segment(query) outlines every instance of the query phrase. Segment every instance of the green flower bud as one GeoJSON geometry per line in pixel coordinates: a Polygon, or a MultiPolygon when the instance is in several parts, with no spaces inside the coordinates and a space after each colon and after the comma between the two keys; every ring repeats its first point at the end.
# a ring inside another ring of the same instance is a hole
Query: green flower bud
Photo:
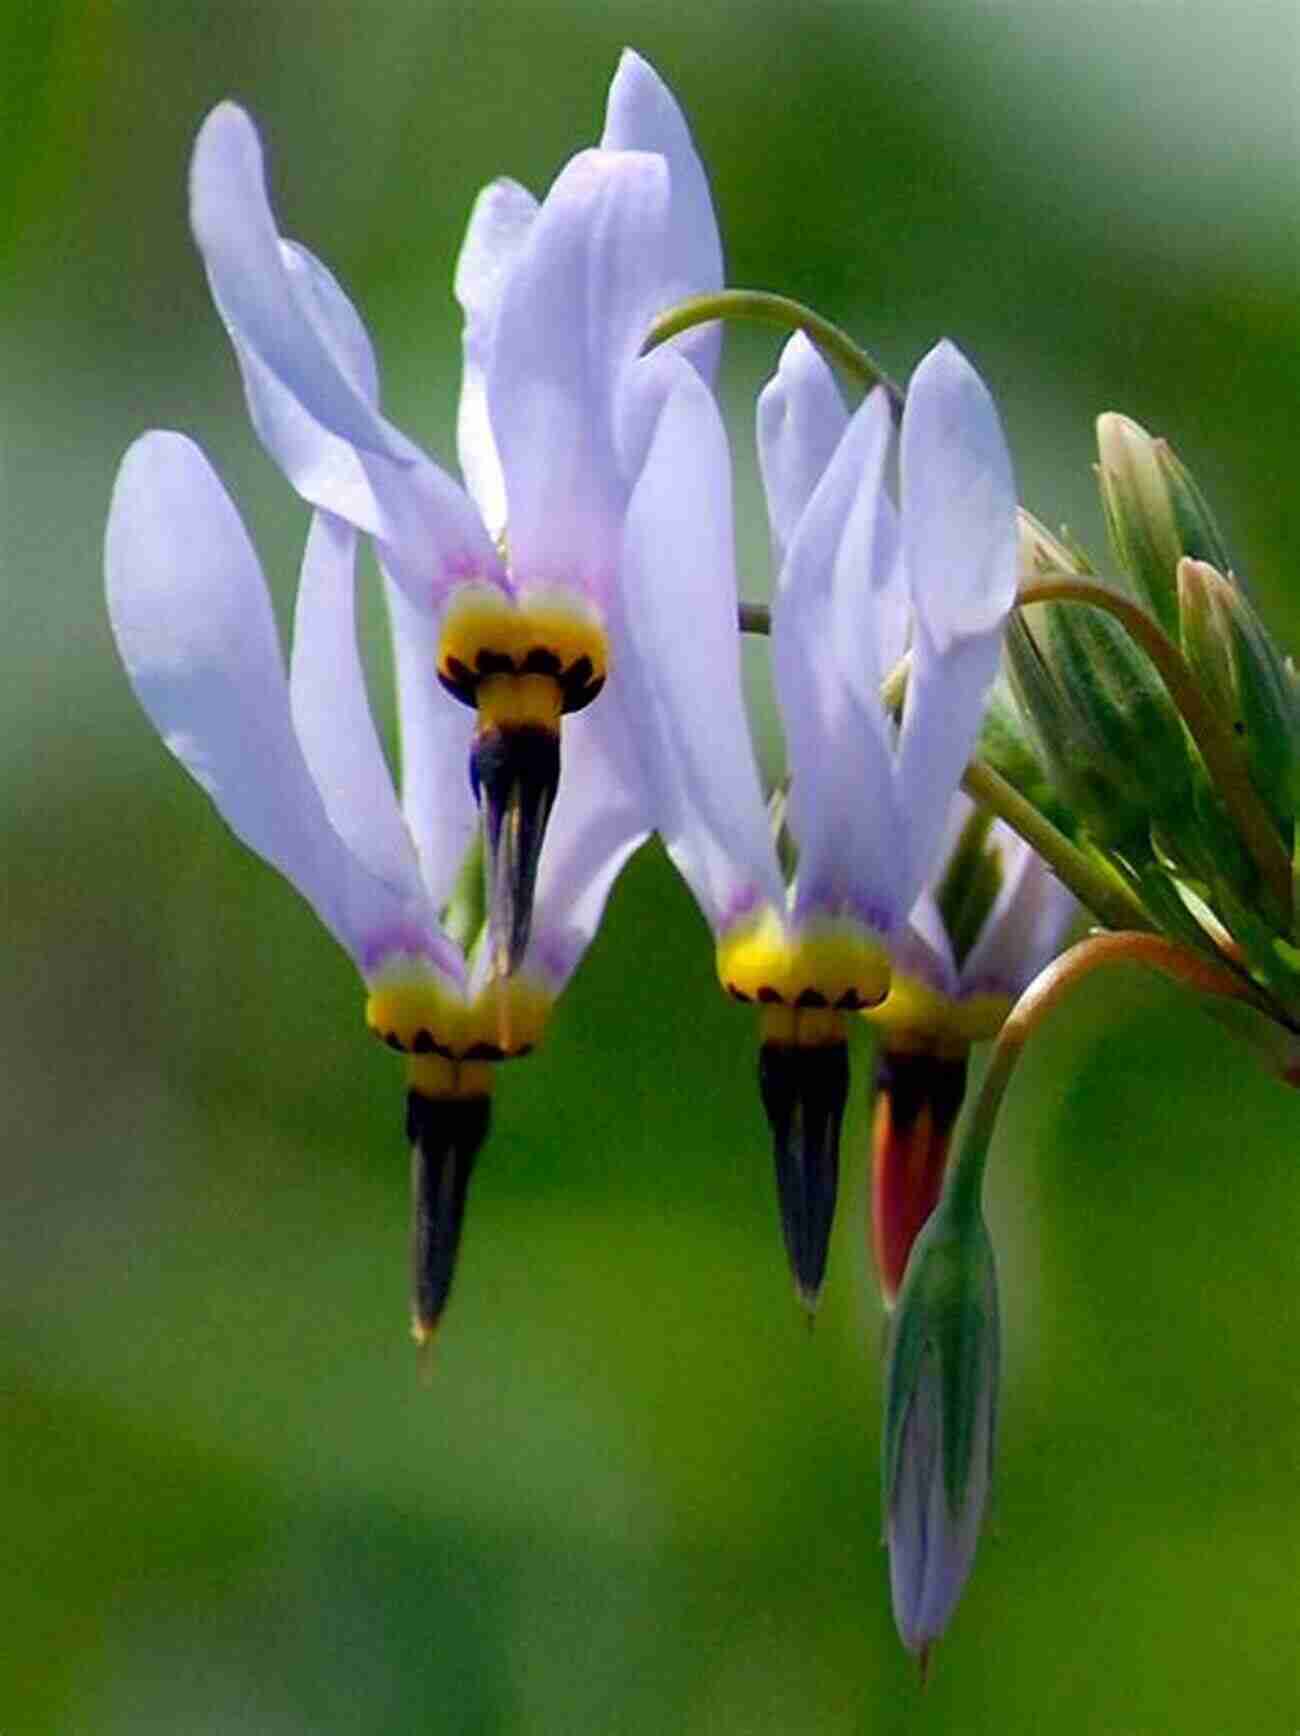
{"type": "Polygon", "coordinates": [[[947,1193],[912,1247],[893,1319],[888,1357],[882,1454],[885,1527],[890,1552],[891,1586],[896,1623],[904,1645],[925,1659],[928,1649],[946,1628],[971,1570],[991,1478],[996,1420],[999,1353],[998,1305],[992,1248],[978,1208],[957,1207],[947,1193]]]}
{"type": "Polygon", "coordinates": [[[1022,508],[1017,515],[1018,545],[1018,583],[1021,587],[1031,584],[1045,574],[1066,572],[1078,575],[1087,573],[1090,569],[1077,551],[1055,536],[1033,515],[1022,508]]]}
{"type": "Polygon", "coordinates": [[[1223,572],[1230,572],[1231,564],[1224,541],[1207,503],[1193,477],[1165,441],[1158,439],[1155,443],[1157,461],[1166,483],[1183,551],[1186,556],[1209,562],[1223,572]]]}
{"type": "Polygon", "coordinates": [[[1245,756],[1252,783],[1274,816],[1288,845],[1300,798],[1300,703],[1293,675],[1254,608],[1243,593],[1206,562],[1184,558],[1176,571],[1183,652],[1207,695],[1232,726],[1245,756]]]}
{"type": "Polygon", "coordinates": [[[1033,722],[1049,774],[1095,842],[1137,864],[1149,857],[1152,824],[1185,824],[1190,785],[1190,763],[1182,724],[1153,665],[1113,618],[1098,608],[1074,603],[1051,603],[1020,610],[1009,624],[1006,643],[1009,674],[1023,713],[1033,722]]]}
{"type": "Polygon", "coordinates": [[[1176,567],[1184,549],[1168,481],[1158,450],[1162,445],[1131,419],[1115,413],[1099,416],[1096,426],[1099,459],[1098,476],[1109,538],[1117,561],[1134,583],[1165,631],[1172,637],[1177,629],[1176,567]]]}

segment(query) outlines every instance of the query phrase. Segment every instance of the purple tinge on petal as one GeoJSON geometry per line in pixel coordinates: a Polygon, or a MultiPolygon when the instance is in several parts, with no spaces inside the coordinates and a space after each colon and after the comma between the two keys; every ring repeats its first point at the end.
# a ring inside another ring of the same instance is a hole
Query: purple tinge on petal
{"type": "MultiPolygon", "coordinates": [[[[775,561],[779,567],[802,514],[836,450],[849,418],[829,367],[804,333],[796,333],[783,348],[777,372],[760,393],[756,414],[757,445],[775,561]]],[[[863,590],[868,589],[864,573],[863,590]]]]}
{"type": "Polygon", "coordinates": [[[399,960],[415,961],[429,968],[435,976],[457,990],[464,988],[466,977],[464,956],[459,948],[444,934],[422,923],[397,921],[373,930],[368,935],[356,961],[362,973],[368,980],[399,960]]]}
{"type": "Polygon", "coordinates": [[[655,276],[667,222],[668,178],[663,159],[643,153],[586,151],[568,163],[549,193],[505,286],[487,376],[487,406],[505,481],[512,572],[521,587],[548,586],[580,590],[599,606],[607,603],[614,583],[629,487],[615,442],[615,403],[626,367],[634,359],[653,310],[655,276]]]}
{"type": "Polygon", "coordinates": [[[539,209],[537,200],[520,185],[503,177],[484,188],[475,202],[455,270],[454,292],[464,312],[462,384],[458,408],[457,441],[462,476],[491,536],[499,539],[506,526],[505,484],[487,407],[487,382],[501,302],[510,274],[520,256],[539,209]]]}
{"type": "Polygon", "coordinates": [[[196,144],[191,177],[191,216],[216,304],[234,345],[254,426],[269,453],[304,499],[378,539],[389,569],[416,603],[431,608],[460,577],[500,578],[500,559],[471,502],[449,477],[379,414],[374,357],[359,316],[329,271],[303,248],[280,241],[268,200],[258,138],[246,114],[224,103],[207,119],[196,144]]]}
{"type": "MultiPolygon", "coordinates": [[[[716,292],[723,284],[722,249],[706,175],[681,109],[669,89],[648,62],[631,50],[624,50],[610,88],[601,149],[656,152],[666,160],[670,179],[671,199],[668,230],[659,259],[654,314],[688,298],[716,292]]],[[[721,325],[708,325],[685,334],[673,343],[711,385],[715,379],[722,338],[721,325]]]]}
{"type": "Polygon", "coordinates": [[[964,1499],[956,1514],[950,1508],[945,1486],[941,1371],[938,1354],[932,1347],[923,1352],[898,1451],[896,1477],[889,1504],[888,1535],[893,1606],[899,1634],[909,1651],[922,1652],[944,1633],[970,1573],[987,1497],[991,1454],[993,1397],[991,1384],[985,1383],[979,1395],[974,1449],[964,1499]]]}
{"type": "Polygon", "coordinates": [[[929,352],[914,372],[908,390],[900,436],[900,495],[904,555],[914,608],[939,654],[967,636],[1000,632],[1015,595],[1018,542],[1016,489],[1010,458],[997,412],[987,388],[961,352],[946,339],[929,352]]]}

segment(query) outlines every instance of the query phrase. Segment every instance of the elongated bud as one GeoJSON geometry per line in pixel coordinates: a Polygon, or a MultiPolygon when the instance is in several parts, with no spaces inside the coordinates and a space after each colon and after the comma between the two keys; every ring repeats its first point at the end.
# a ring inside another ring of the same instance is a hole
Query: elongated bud
{"type": "Polygon", "coordinates": [[[904,1645],[920,1657],[923,1668],[930,1648],[946,1629],[970,1573],[990,1484],[995,1439],[999,1358],[999,1330],[995,1266],[987,1232],[977,1209],[954,1208],[949,1193],[937,1208],[913,1248],[893,1319],[888,1354],[882,1457],[885,1529],[890,1553],[891,1590],[896,1624],[904,1645]]]}
{"type": "Polygon", "coordinates": [[[1285,839],[1289,839],[1300,792],[1300,705],[1295,680],[1247,596],[1207,562],[1185,558],[1178,567],[1178,590],[1183,650],[1206,694],[1232,726],[1245,755],[1253,784],[1272,812],[1285,839]]]}
{"type": "Polygon", "coordinates": [[[1166,475],[1160,460],[1159,443],[1135,422],[1114,412],[1098,417],[1096,431],[1099,459],[1098,476],[1108,532],[1117,561],[1131,579],[1166,632],[1172,637],[1177,631],[1176,568],[1184,549],[1166,475]]]}
{"type": "Polygon", "coordinates": [[[1166,484],[1182,550],[1185,556],[1207,562],[1228,574],[1232,564],[1224,540],[1207,502],[1191,474],[1166,441],[1157,440],[1155,444],[1157,461],[1166,484]]]}
{"type": "Polygon", "coordinates": [[[876,1096],[873,1122],[871,1224],[876,1267],[884,1301],[893,1306],[912,1247],[940,1198],[952,1133],[965,1093],[969,1057],[944,1058],[934,1054],[894,1052],[882,1047],[876,1059],[876,1096]]]}
{"type": "Polygon", "coordinates": [[[1068,803],[1097,843],[1139,862],[1149,854],[1151,825],[1171,816],[1178,825],[1184,823],[1190,790],[1190,765],[1181,722],[1152,663],[1108,614],[1086,605],[1051,603],[1034,607],[1032,627],[1023,609],[1009,624],[1006,644],[1009,675],[1023,711],[1035,724],[1044,761],[1068,803]]]}

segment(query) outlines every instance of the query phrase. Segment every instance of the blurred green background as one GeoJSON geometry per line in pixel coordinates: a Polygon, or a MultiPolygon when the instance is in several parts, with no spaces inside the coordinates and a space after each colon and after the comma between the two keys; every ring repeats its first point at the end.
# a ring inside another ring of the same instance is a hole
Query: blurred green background
{"type": "MultiPolygon", "coordinates": [[[[1094,413],[1120,407],[1172,439],[1213,498],[1266,611],[1300,644],[1297,16],[1291,4],[1128,3],[578,5],[238,0],[35,0],[0,19],[0,756],[10,987],[2,1012],[4,1244],[0,1275],[0,1729],[3,1735],[252,1732],[1030,1733],[1282,1732],[1300,1729],[1300,1106],[1185,1001],[1133,975],[1083,994],[1029,1053],[997,1139],[991,1201],[1007,1319],[1003,1424],[995,1501],[973,1581],[923,1695],[893,1635],[877,1514],[879,1311],[862,1246],[868,1046],[862,1045],[831,1278],[815,1333],[805,1331],[781,1258],[748,1020],[717,994],[703,925],[654,850],[635,862],[541,1055],[508,1071],[475,1191],[459,1283],[426,1385],[405,1335],[406,1182],[399,1067],[364,1034],[356,979],[291,891],[238,848],[153,736],[115,663],[102,607],[99,540],[115,463],[146,426],[184,427],[203,443],[241,502],[286,609],[306,516],[255,444],[185,225],[187,151],[205,109],[234,94],[260,122],[283,226],[331,262],[368,315],[395,420],[449,459],[459,355],[449,277],[473,191],[501,171],[542,190],[571,149],[594,138],[618,48],[636,44],[677,89],[711,172],[734,283],[786,289],[850,326],[900,375],[943,332],[977,359],[1002,403],[1027,505],[1100,541],[1089,473],[1094,413]]],[[[750,586],[767,584],[748,422],[776,341],[744,332],[728,360],[750,586]]],[[[373,597],[367,623],[377,668],[385,656],[373,597]]]]}

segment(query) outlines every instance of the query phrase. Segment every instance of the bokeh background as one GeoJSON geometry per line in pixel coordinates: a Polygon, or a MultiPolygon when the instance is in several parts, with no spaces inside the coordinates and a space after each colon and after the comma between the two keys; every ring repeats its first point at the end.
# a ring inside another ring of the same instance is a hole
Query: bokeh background
{"type": "MultiPolygon", "coordinates": [[[[473,191],[501,171],[542,190],[572,148],[594,139],[619,47],[636,44],[676,87],[711,170],[734,283],[787,289],[851,327],[899,375],[943,332],[976,357],[1002,403],[1027,505],[1099,543],[1089,470],[1094,413],[1121,407],[1172,439],[1211,495],[1267,612],[1300,644],[1300,344],[1296,231],[1300,28],[1291,3],[992,0],[985,4],[475,4],[470,0],[31,0],[0,15],[0,820],[6,889],[0,1354],[0,1726],[5,1736],[136,1736],[136,1732],[737,1733],[1270,1733],[1300,1729],[1300,1110],[1193,1006],[1134,974],[1085,992],[1029,1052],[996,1142],[991,1205],[1007,1317],[1003,1425],[994,1507],[972,1584],[923,1694],[892,1633],[877,1496],[879,1317],[862,1235],[869,1046],[862,1042],[830,1284],[811,1336],[793,1302],[780,1253],[749,1021],[716,992],[703,924],[654,849],[637,859],[541,1053],[502,1080],[495,1133],[478,1175],[457,1293],[424,1385],[405,1334],[406,1183],[399,1066],[365,1036],[353,972],[287,887],[240,850],[154,738],[116,665],[102,607],[100,533],[116,462],[146,426],[180,426],[200,439],[244,508],[286,611],[306,516],[255,444],[185,225],[186,156],[205,109],[233,93],[261,124],[283,226],[330,260],[369,317],[394,419],[449,458],[459,355],[450,274],[473,191]]],[[[776,339],[739,333],[727,361],[750,589],[768,584],[748,425],[776,339]]],[[[367,645],[381,683],[387,654],[373,594],[367,645]]]]}

